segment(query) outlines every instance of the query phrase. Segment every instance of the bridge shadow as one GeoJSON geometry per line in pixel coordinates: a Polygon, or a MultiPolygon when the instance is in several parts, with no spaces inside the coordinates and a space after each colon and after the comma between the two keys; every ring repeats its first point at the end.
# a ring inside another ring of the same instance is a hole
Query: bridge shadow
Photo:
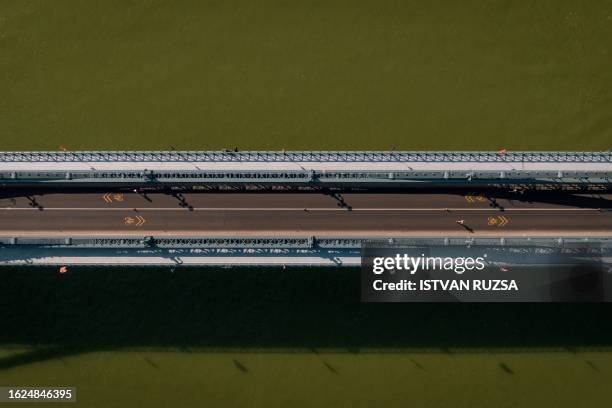
{"type": "Polygon", "coordinates": [[[498,199],[505,199],[513,201],[538,204],[536,203],[559,205],[578,208],[607,209],[612,209],[612,200],[603,194],[592,193],[590,194],[578,194],[567,192],[545,192],[535,191],[520,193],[514,193],[507,191],[501,191],[491,197],[498,199]]]}
{"type": "Polygon", "coordinates": [[[589,347],[606,348],[612,346],[612,321],[607,318],[612,310],[612,304],[367,304],[360,303],[360,270],[349,268],[310,269],[221,269],[189,269],[178,266],[173,273],[168,269],[100,269],[72,268],[67,274],[59,275],[55,268],[2,268],[0,291],[0,346],[25,345],[34,347],[32,351],[0,359],[0,370],[26,364],[90,351],[140,347],[188,350],[196,348],[277,350],[282,349],[314,349],[331,348],[357,352],[362,349],[431,349],[446,350],[458,348],[473,350],[505,348],[567,348],[589,347]]]}
{"type": "MultiPolygon", "coordinates": [[[[456,195],[463,196],[473,194],[483,195],[488,201],[490,206],[502,211],[506,209],[499,200],[521,203],[559,205],[568,207],[612,210],[612,190],[600,191],[527,190],[514,190],[510,188],[469,188],[436,187],[434,188],[384,188],[351,190],[347,189],[331,189],[268,191],[239,189],[223,191],[216,190],[192,191],[188,189],[178,190],[172,190],[168,188],[150,189],[140,189],[139,194],[146,200],[152,203],[151,193],[164,194],[174,197],[178,206],[190,210],[194,209],[183,194],[262,194],[320,194],[329,196],[337,202],[338,207],[351,211],[352,207],[350,200],[350,193],[369,194],[391,193],[408,195],[415,194],[456,195]]],[[[128,188],[112,190],[100,188],[45,188],[33,189],[14,188],[3,190],[0,194],[0,200],[5,200],[4,204],[0,201],[0,206],[8,206],[18,198],[26,198],[31,207],[43,210],[43,206],[39,202],[44,200],[44,196],[48,194],[67,194],[84,193],[95,194],[132,191],[128,188]]]]}

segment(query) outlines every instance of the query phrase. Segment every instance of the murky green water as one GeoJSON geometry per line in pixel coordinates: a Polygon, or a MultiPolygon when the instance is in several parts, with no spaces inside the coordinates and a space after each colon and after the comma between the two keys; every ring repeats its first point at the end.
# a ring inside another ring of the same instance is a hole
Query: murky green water
{"type": "MultiPolygon", "coordinates": [[[[299,352],[283,353],[275,352],[175,353],[146,351],[130,352],[104,352],[57,359],[44,364],[35,364],[3,374],[3,382],[23,383],[25,378],[48,378],[47,383],[78,384],[76,406],[93,407],[174,407],[226,406],[233,407],[370,407],[479,407],[604,407],[609,405],[612,359],[610,353],[583,352],[578,354],[550,352],[509,352],[449,355],[444,353],[363,353],[358,355],[333,352],[299,352]]],[[[20,408],[24,404],[12,404],[20,408]]]]}
{"type": "Polygon", "coordinates": [[[612,374],[612,328],[609,304],[360,304],[359,271],[352,269],[285,269],[179,270],[174,274],[162,269],[73,269],[64,277],[53,270],[3,269],[0,290],[0,385],[76,385],[79,404],[89,407],[133,406],[137,404],[154,407],[174,406],[298,406],[406,406],[407,401],[420,406],[521,406],[598,407],[612,397],[609,386],[612,374]]]}
{"type": "Polygon", "coordinates": [[[215,149],[238,146],[242,149],[495,149],[609,149],[612,141],[612,3],[608,1],[527,0],[513,1],[301,1],[103,1],[99,2],[2,0],[0,4],[0,138],[3,149],[57,149],[61,144],[69,149],[215,149]]]}

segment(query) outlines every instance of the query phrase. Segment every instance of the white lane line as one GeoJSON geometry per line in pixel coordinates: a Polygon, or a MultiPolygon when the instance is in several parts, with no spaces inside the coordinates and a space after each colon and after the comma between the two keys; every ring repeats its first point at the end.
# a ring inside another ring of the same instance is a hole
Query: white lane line
{"type": "MultiPolygon", "coordinates": [[[[353,208],[349,210],[345,208],[331,208],[291,207],[250,208],[194,207],[192,211],[303,211],[397,211],[498,211],[502,212],[517,211],[601,211],[600,209],[586,208],[530,208],[526,207],[518,208],[504,208],[503,211],[495,207],[479,208],[454,208],[450,207],[438,208],[427,207],[421,208],[353,208]]],[[[112,208],[72,207],[55,207],[27,208],[0,207],[0,211],[34,211],[38,212],[51,211],[132,211],[135,209],[138,211],[189,211],[189,208],[173,208],[163,207],[159,208],[145,207],[118,207],[112,208]]],[[[612,211],[604,208],[605,211],[612,211]]]]}

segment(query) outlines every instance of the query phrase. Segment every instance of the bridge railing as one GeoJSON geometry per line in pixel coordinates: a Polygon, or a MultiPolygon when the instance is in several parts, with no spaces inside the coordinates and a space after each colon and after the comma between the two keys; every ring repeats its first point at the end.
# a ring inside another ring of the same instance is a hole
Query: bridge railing
{"type": "Polygon", "coordinates": [[[503,152],[479,151],[321,151],[231,151],[120,151],[28,152],[0,152],[0,162],[541,162],[586,163],[612,163],[612,152],[552,152],[521,151],[503,152]]]}

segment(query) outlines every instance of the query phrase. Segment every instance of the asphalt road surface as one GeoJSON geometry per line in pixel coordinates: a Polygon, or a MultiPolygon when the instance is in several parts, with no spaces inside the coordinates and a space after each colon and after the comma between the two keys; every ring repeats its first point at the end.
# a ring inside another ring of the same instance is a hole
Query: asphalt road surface
{"type": "Polygon", "coordinates": [[[337,195],[304,193],[194,193],[173,195],[160,193],[108,193],[51,194],[28,196],[0,196],[0,236],[48,235],[192,235],[215,236],[233,235],[246,236],[262,235],[271,236],[485,236],[549,236],[612,235],[612,194],[603,195],[533,194],[508,193],[506,197],[495,197],[484,194],[423,194],[405,193],[369,194],[345,193],[337,195]]]}

